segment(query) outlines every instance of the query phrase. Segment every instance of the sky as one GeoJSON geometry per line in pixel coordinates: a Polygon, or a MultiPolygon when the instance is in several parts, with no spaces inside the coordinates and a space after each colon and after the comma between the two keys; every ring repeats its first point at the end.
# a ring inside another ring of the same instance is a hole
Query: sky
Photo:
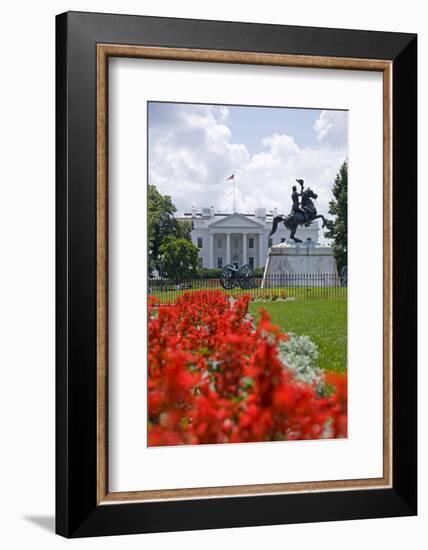
{"type": "Polygon", "coordinates": [[[328,215],[328,203],[331,199],[334,180],[340,166],[348,158],[347,143],[347,111],[274,107],[234,106],[149,102],[148,109],[149,135],[149,183],[155,185],[162,194],[171,196],[179,214],[190,211],[193,205],[199,209],[213,206],[216,212],[233,212],[233,184],[226,179],[235,173],[236,211],[243,213],[253,213],[257,207],[266,208],[268,213],[277,207],[279,213],[289,213],[291,206],[292,186],[296,184],[295,179],[300,178],[319,195],[316,204],[318,213],[328,215]]]}

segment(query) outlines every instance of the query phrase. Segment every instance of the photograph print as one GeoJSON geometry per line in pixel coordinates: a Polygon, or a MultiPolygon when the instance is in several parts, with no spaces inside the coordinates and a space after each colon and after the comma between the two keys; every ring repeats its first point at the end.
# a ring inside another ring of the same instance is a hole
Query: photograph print
{"type": "Polygon", "coordinates": [[[147,105],[148,135],[148,276],[148,447],[166,446],[247,443],[347,438],[347,291],[348,287],[347,250],[348,111],[332,110],[260,106],[198,104],[150,101],[147,105]]]}

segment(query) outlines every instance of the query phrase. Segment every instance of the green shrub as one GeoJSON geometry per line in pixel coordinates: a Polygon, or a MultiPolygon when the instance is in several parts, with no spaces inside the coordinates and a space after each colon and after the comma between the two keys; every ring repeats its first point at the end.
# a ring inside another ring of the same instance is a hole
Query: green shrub
{"type": "Polygon", "coordinates": [[[221,273],[221,269],[213,268],[200,268],[198,269],[197,270],[197,278],[204,279],[215,279],[219,278],[221,273]]]}

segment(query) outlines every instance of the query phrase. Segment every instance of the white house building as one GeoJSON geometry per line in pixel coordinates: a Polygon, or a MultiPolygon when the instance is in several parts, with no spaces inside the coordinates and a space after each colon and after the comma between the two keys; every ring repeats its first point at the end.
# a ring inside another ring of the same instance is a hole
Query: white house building
{"type": "MultiPolygon", "coordinates": [[[[290,232],[280,223],[276,232],[272,237],[268,237],[272,227],[272,219],[278,213],[266,214],[266,208],[257,208],[254,214],[228,213],[214,213],[214,208],[202,208],[200,212],[194,207],[190,213],[186,213],[178,219],[192,221],[192,230],[191,235],[192,241],[199,250],[198,261],[199,267],[210,268],[221,268],[228,264],[232,264],[239,268],[247,263],[253,267],[265,267],[268,249],[272,246],[288,240],[290,232]]],[[[317,220],[308,227],[301,227],[296,231],[296,236],[303,241],[309,239],[314,242],[318,241],[319,226],[317,220]]]]}

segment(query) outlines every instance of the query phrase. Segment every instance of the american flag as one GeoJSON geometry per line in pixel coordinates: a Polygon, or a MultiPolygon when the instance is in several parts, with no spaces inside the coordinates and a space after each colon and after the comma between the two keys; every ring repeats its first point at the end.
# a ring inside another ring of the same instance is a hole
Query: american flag
{"type": "Polygon", "coordinates": [[[231,176],[226,179],[226,181],[233,181],[235,179],[234,172],[231,176]]]}

